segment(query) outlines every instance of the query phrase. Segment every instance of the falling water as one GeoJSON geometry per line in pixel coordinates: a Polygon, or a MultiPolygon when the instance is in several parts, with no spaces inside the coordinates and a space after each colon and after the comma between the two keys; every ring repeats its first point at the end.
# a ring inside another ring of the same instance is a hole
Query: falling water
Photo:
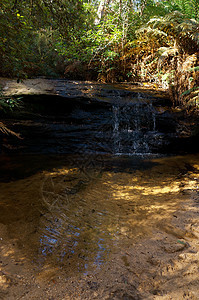
{"type": "MultiPolygon", "coordinates": [[[[42,115],[35,119],[13,119],[7,123],[8,127],[17,132],[23,132],[23,138],[17,141],[17,148],[24,153],[52,153],[56,154],[61,153],[83,153],[125,155],[136,155],[159,154],[172,149],[176,139],[178,134],[176,130],[177,123],[175,119],[166,107],[162,107],[162,99],[157,98],[141,93],[127,94],[113,90],[109,98],[104,99],[86,101],[81,99],[73,99],[73,101],[62,101],[57,112],[49,111],[45,108],[46,102],[44,102],[44,110],[42,115]]],[[[9,150],[16,147],[16,141],[12,136],[7,137],[9,145],[9,150]]]]}
{"type": "Polygon", "coordinates": [[[151,153],[150,144],[151,136],[156,133],[156,117],[154,109],[151,103],[143,102],[140,101],[135,103],[129,103],[121,104],[121,102],[114,103],[112,110],[113,116],[112,118],[113,122],[112,126],[113,130],[113,153],[116,155],[138,155],[149,154],[151,153]]]}
{"type": "Polygon", "coordinates": [[[116,153],[116,155],[120,153],[120,140],[119,123],[119,116],[120,112],[119,105],[117,104],[113,106],[113,151],[115,155],[116,153]]]}

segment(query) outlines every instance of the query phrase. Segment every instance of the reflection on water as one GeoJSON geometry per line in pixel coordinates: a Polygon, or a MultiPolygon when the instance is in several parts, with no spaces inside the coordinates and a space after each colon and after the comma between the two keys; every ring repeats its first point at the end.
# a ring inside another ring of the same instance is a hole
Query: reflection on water
{"type": "Polygon", "coordinates": [[[119,157],[113,158],[106,156],[89,156],[81,158],[76,156],[56,157],[49,156],[39,157],[24,157],[23,161],[20,156],[2,160],[1,169],[13,174],[12,181],[4,176],[0,186],[1,191],[0,198],[0,223],[7,225],[9,237],[15,240],[18,246],[27,258],[31,259],[39,268],[48,264],[62,268],[65,272],[86,272],[100,267],[112,253],[123,247],[128,246],[135,242],[138,237],[148,234],[164,219],[168,219],[178,206],[185,196],[185,190],[189,188],[185,179],[188,173],[194,172],[196,177],[199,167],[199,155],[192,156],[150,159],[127,157],[119,157]],[[23,173],[23,169],[30,169],[30,174],[23,173]],[[26,166],[27,161],[35,167],[26,166]],[[16,169],[21,171],[16,174],[16,169]]]}

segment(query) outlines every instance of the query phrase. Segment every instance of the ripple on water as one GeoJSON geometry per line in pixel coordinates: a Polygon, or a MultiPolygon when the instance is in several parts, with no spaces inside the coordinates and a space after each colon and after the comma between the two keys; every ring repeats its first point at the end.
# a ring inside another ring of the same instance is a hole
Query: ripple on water
{"type": "MultiPolygon", "coordinates": [[[[91,270],[99,268],[109,259],[110,255],[125,247],[129,247],[138,237],[150,233],[157,224],[170,217],[184,197],[182,193],[187,185],[181,186],[186,174],[198,168],[199,156],[191,156],[164,158],[136,158],[130,157],[96,157],[92,156],[80,158],[70,156],[60,157],[29,157],[28,160],[35,164],[34,173],[12,181],[0,183],[1,192],[0,199],[0,222],[7,225],[10,238],[15,239],[20,250],[26,258],[30,258],[39,268],[48,264],[62,268],[65,272],[81,272],[85,273],[91,270]]],[[[17,161],[16,157],[13,164],[11,158],[9,164],[10,171],[19,165],[23,170],[23,161],[17,161]]]]}

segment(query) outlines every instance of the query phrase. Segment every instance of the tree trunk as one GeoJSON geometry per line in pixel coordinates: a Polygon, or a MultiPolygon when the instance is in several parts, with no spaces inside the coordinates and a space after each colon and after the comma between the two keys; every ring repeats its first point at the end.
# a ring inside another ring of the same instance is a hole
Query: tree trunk
{"type": "Polygon", "coordinates": [[[95,19],[95,25],[98,25],[100,22],[104,14],[106,6],[109,5],[110,1],[111,0],[101,0],[98,7],[97,13],[97,17],[95,19]]]}

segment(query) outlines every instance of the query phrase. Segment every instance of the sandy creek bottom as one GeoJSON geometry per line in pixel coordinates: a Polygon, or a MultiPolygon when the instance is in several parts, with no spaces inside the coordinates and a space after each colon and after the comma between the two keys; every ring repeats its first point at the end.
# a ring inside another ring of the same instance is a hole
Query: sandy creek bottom
{"type": "Polygon", "coordinates": [[[69,156],[10,156],[2,155],[0,161],[0,299],[130,299],[199,299],[199,231],[198,227],[199,155],[193,155],[157,158],[137,157],[116,157],[95,155],[69,156]]]}

